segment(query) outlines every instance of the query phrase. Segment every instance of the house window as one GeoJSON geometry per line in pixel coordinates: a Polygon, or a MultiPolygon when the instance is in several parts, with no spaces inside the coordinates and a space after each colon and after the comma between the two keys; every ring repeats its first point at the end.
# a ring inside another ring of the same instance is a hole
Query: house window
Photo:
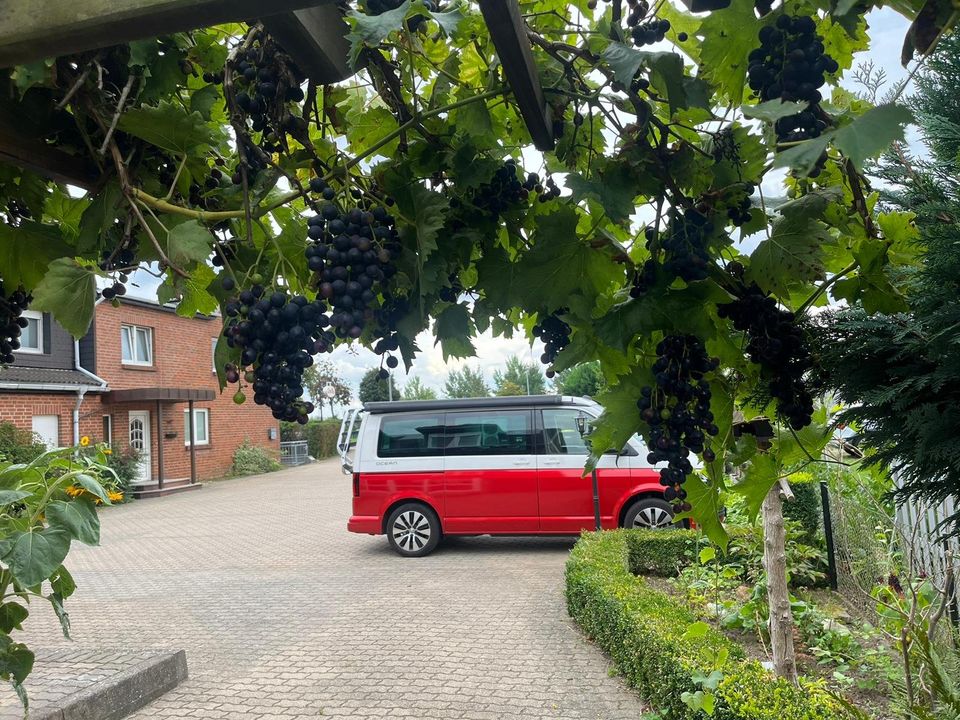
{"type": "MultiPolygon", "coordinates": [[[[194,441],[196,445],[205,445],[209,444],[209,410],[204,408],[195,408],[193,412],[194,416],[194,441]]],[[[189,447],[190,441],[189,410],[184,410],[184,444],[189,447]]]]}
{"type": "Polygon", "coordinates": [[[102,415],[102,441],[112,448],[112,416],[108,415],[102,415]]]}
{"type": "Polygon", "coordinates": [[[151,328],[129,325],[121,325],[122,357],[123,363],[127,364],[148,366],[153,364],[152,350],[153,340],[151,328]]]}
{"type": "Polygon", "coordinates": [[[218,338],[213,337],[215,338],[211,338],[211,357],[212,369],[213,373],[217,373],[216,360],[216,349],[218,338]]]}
{"type": "Polygon", "coordinates": [[[19,339],[20,347],[16,352],[25,353],[33,353],[38,354],[43,352],[43,315],[39,312],[27,310],[22,313],[22,317],[27,320],[27,326],[21,330],[21,334],[19,339]]]}

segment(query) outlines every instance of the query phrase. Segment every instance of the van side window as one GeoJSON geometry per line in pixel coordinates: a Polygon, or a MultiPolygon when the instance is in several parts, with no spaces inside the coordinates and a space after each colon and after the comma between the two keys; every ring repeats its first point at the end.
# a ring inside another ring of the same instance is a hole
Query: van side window
{"type": "Polygon", "coordinates": [[[445,430],[446,444],[446,455],[507,455],[532,453],[531,412],[526,410],[493,410],[463,413],[447,413],[446,418],[445,430]]]}
{"type": "Polygon", "coordinates": [[[582,416],[592,420],[592,416],[586,415],[582,411],[571,409],[542,409],[545,454],[588,455],[589,451],[586,443],[579,431],[576,421],[577,417],[582,416]]]}
{"type": "Polygon", "coordinates": [[[379,431],[377,456],[385,458],[400,457],[434,457],[443,455],[443,445],[444,429],[441,414],[403,414],[394,416],[387,415],[382,418],[379,431]]]}

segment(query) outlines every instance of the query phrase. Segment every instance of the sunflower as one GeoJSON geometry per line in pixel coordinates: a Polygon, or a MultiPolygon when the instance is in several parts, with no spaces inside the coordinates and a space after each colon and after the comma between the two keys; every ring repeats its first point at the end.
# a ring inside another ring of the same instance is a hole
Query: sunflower
{"type": "Polygon", "coordinates": [[[80,439],[80,446],[85,447],[89,446],[90,442],[90,440],[89,436],[82,436],[80,439]]]}

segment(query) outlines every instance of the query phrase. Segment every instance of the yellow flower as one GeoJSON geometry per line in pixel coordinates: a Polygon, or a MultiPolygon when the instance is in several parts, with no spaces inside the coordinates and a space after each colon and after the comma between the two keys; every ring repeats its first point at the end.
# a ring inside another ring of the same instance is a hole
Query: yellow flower
{"type": "Polygon", "coordinates": [[[102,452],[106,455],[110,455],[112,454],[112,450],[109,448],[105,448],[102,452]]]}
{"type": "Polygon", "coordinates": [[[87,447],[90,443],[90,438],[87,436],[82,436],[80,439],[80,445],[83,447],[87,447]]]}
{"type": "Polygon", "coordinates": [[[108,492],[108,497],[111,502],[116,502],[123,501],[124,497],[123,493],[114,491],[108,492]]]}
{"type": "Polygon", "coordinates": [[[82,488],[75,486],[70,486],[65,489],[67,494],[73,497],[77,497],[86,492],[82,488]]]}

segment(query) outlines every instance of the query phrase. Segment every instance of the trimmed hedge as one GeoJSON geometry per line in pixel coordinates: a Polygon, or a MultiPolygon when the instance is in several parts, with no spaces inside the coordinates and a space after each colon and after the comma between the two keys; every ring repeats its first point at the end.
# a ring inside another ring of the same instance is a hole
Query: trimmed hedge
{"type": "MultiPolygon", "coordinates": [[[[682,569],[696,562],[698,531],[686,529],[636,530],[631,529],[626,535],[628,569],[635,575],[652,575],[664,577],[676,577],[682,569]]],[[[737,541],[746,539],[752,534],[759,536],[760,530],[749,527],[736,527],[727,529],[731,538],[730,553],[726,559],[733,561],[747,560],[738,553],[744,543],[737,541]]],[[[710,542],[703,537],[701,548],[710,542]]]]}
{"type": "Polygon", "coordinates": [[[573,550],[566,566],[566,599],[569,613],[589,637],[610,654],[623,677],[670,720],[703,720],[707,715],[690,709],[680,700],[682,693],[698,690],[691,678],[694,673],[711,669],[717,652],[725,648],[730,655],[722,670],[724,677],[714,694],[716,702],[713,717],[720,720],[852,720],[853,716],[845,710],[816,683],[806,682],[799,688],[768,674],[757,661],[747,660],[742,647],[712,628],[696,638],[684,637],[687,627],[699,619],[675,598],[656,590],[627,570],[627,538],[632,531],[619,530],[584,534],[573,550]]]}

